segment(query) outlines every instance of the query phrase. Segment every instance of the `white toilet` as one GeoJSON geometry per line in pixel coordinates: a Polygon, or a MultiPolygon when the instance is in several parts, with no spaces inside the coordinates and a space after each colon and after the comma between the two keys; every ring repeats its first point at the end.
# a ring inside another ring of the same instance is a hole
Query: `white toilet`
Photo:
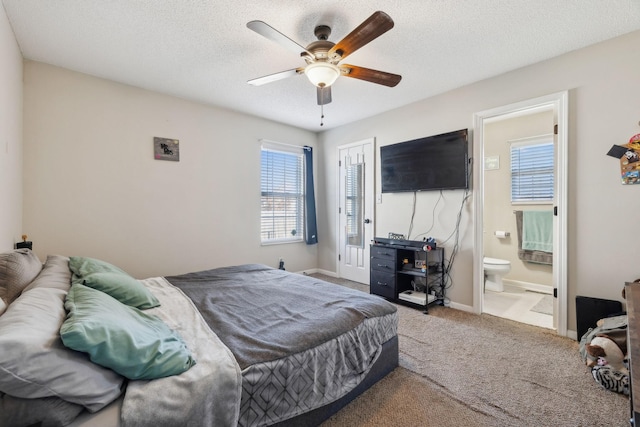
{"type": "Polygon", "coordinates": [[[496,292],[502,292],[504,289],[502,278],[504,275],[508,274],[511,268],[510,262],[511,261],[487,257],[483,257],[483,262],[485,281],[485,290],[488,290],[496,292]]]}

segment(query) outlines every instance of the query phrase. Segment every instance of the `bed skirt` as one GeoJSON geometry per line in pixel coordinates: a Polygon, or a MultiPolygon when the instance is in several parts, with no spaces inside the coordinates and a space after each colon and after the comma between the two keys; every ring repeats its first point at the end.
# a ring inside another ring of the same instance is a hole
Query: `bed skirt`
{"type": "Polygon", "coordinates": [[[399,365],[399,357],[398,336],[396,335],[382,345],[382,350],[380,355],[363,381],[350,392],[341,398],[331,403],[324,406],[276,424],[274,426],[284,427],[317,426],[335,414],[356,398],[361,394],[383,378],[392,371],[399,365]]]}

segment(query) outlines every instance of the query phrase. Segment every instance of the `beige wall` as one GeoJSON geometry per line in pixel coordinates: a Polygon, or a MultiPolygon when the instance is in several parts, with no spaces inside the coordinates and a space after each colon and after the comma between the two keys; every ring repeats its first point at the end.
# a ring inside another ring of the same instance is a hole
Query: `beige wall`
{"type": "MultiPolygon", "coordinates": [[[[639,186],[621,186],[617,161],[605,155],[612,144],[621,144],[638,131],[638,81],[640,32],[634,33],[434,97],[357,123],[315,134],[286,126],[137,89],[32,62],[24,64],[24,231],[32,236],[40,258],[50,253],[81,254],[111,260],[139,277],[175,273],[221,265],[254,262],[276,265],[279,256],[284,256],[289,270],[319,269],[336,272],[336,146],[375,136],[378,146],[462,128],[473,128],[473,113],[569,89],[570,96],[568,273],[569,279],[569,329],[575,329],[574,299],[577,294],[618,300],[623,282],[639,277],[635,244],[629,233],[630,213],[640,208],[639,186]],[[317,145],[317,197],[319,246],[289,245],[261,248],[258,237],[258,205],[259,137],[288,143],[317,145]],[[153,135],[181,139],[181,159],[180,163],[153,161],[151,147],[153,135]]],[[[432,216],[438,193],[419,193],[413,234],[422,233],[435,223],[429,235],[436,237],[450,254],[454,244],[456,217],[462,211],[456,260],[448,295],[455,304],[473,306],[473,197],[462,204],[464,192],[447,191],[432,216]]],[[[408,231],[412,201],[411,194],[386,194],[376,208],[376,235],[408,231]]],[[[20,95],[6,95],[3,89],[0,101],[8,106],[11,124],[19,123],[20,95]]],[[[19,210],[1,209],[14,225],[0,229],[13,239],[20,228],[19,210]]],[[[19,67],[12,37],[2,42],[0,55],[19,67]]],[[[9,156],[13,161],[12,138],[19,151],[19,126],[10,132],[9,156]]],[[[2,189],[2,204],[19,202],[20,196],[2,189]]],[[[0,86],[14,90],[15,77],[2,75],[0,86]]],[[[20,186],[19,171],[8,177],[14,188],[20,186]]],[[[8,26],[0,20],[5,38],[8,26]]],[[[0,157],[4,163],[8,157],[0,151],[0,157]]]]}
{"type": "MultiPolygon", "coordinates": [[[[462,128],[473,128],[473,113],[562,91],[569,90],[569,171],[568,254],[569,302],[568,329],[575,330],[575,295],[621,300],[620,293],[625,281],[640,277],[636,245],[629,232],[632,214],[640,209],[640,186],[621,186],[618,161],[605,155],[612,144],[622,144],[638,132],[640,88],[637,71],[640,67],[640,31],[630,34],[412,104],[372,118],[324,132],[320,139],[323,169],[319,178],[319,193],[328,214],[321,221],[319,267],[328,270],[336,269],[335,238],[335,206],[336,146],[375,135],[378,146],[462,128]]],[[[453,268],[453,285],[447,292],[455,303],[473,306],[473,262],[474,254],[472,200],[464,205],[460,229],[460,250],[453,268]]],[[[385,195],[381,204],[376,205],[376,235],[384,235],[390,231],[403,231],[409,228],[411,194],[385,195]]],[[[429,234],[441,241],[453,232],[454,221],[460,207],[463,191],[448,191],[436,210],[435,226],[429,234]]],[[[418,207],[414,230],[421,232],[430,226],[437,193],[420,193],[418,197],[418,207]]],[[[448,253],[452,250],[453,240],[443,245],[448,253]]]]}
{"type": "MultiPolygon", "coordinates": [[[[499,157],[499,169],[484,170],[484,184],[485,194],[483,215],[484,221],[484,256],[507,260],[511,262],[511,270],[504,279],[549,287],[553,286],[552,266],[548,265],[525,262],[518,258],[518,240],[514,210],[552,210],[553,204],[512,204],[510,194],[511,189],[510,154],[510,141],[553,133],[554,119],[553,110],[492,122],[485,125],[483,133],[484,141],[484,157],[499,157]],[[509,238],[498,239],[495,235],[494,231],[506,231],[510,233],[509,238]]],[[[483,167],[483,160],[479,160],[478,167],[483,167]]]]}
{"type": "Polygon", "coordinates": [[[0,211],[0,252],[12,249],[15,242],[19,241],[22,233],[22,173],[23,169],[22,158],[22,58],[4,9],[0,5],[0,174],[0,206],[4,207],[0,211]]]}
{"type": "Polygon", "coordinates": [[[291,144],[315,146],[317,137],[314,133],[272,122],[127,86],[36,62],[26,61],[24,67],[25,138],[24,227],[33,238],[35,252],[42,258],[49,254],[80,255],[100,258],[114,263],[138,278],[181,273],[227,265],[262,263],[276,267],[280,256],[284,258],[287,269],[296,271],[315,268],[317,264],[317,245],[294,244],[261,246],[259,229],[260,207],[260,138],[291,144]],[[180,162],[153,160],[153,136],[179,139],[180,162]]]}

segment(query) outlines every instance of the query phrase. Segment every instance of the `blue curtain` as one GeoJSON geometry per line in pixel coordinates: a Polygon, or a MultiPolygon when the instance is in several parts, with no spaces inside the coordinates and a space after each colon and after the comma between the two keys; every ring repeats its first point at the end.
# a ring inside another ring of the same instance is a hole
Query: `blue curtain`
{"type": "Polygon", "coordinates": [[[305,242],[309,245],[318,243],[317,236],[317,231],[316,212],[314,188],[313,169],[313,158],[312,147],[308,146],[304,146],[304,153],[306,177],[305,182],[305,242]]]}

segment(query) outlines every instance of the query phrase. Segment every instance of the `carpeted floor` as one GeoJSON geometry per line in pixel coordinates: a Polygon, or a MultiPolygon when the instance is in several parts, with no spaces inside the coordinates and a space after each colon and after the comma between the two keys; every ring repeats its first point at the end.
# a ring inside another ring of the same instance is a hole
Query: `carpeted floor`
{"type": "MultiPolygon", "coordinates": [[[[431,307],[428,316],[418,310],[399,305],[399,327],[400,367],[324,423],[322,427],[359,426],[523,426],[628,426],[629,405],[627,397],[604,390],[594,380],[578,355],[578,342],[556,335],[553,331],[522,324],[488,315],[478,315],[440,306],[431,307]]],[[[367,292],[369,286],[321,275],[313,275],[322,279],[367,292]]]]}

